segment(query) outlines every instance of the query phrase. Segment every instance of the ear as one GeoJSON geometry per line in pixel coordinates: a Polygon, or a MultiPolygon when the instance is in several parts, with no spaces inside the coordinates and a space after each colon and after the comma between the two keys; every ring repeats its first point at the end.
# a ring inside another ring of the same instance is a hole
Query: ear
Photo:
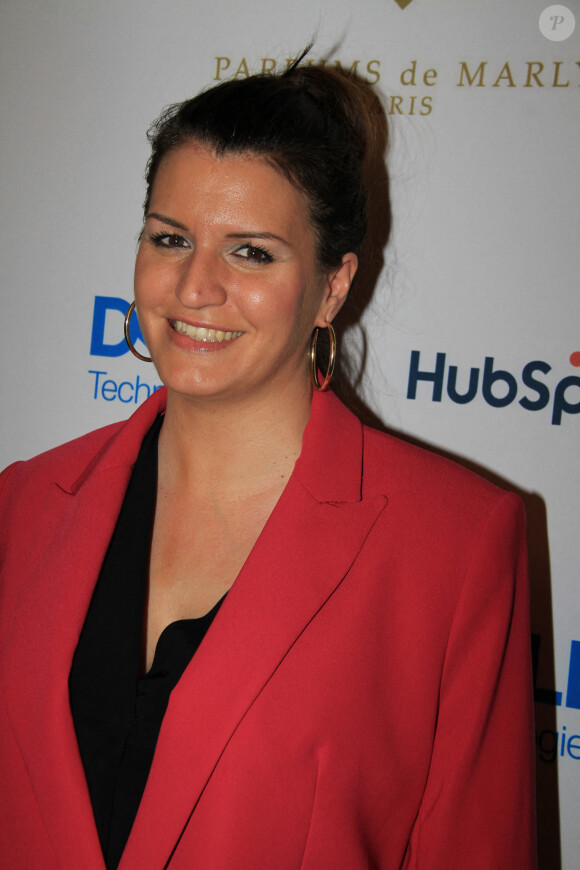
{"type": "Polygon", "coordinates": [[[351,252],[344,255],[339,266],[326,276],[322,301],[317,313],[314,325],[323,328],[335,317],[345,301],[358,267],[358,260],[357,255],[351,252]]]}

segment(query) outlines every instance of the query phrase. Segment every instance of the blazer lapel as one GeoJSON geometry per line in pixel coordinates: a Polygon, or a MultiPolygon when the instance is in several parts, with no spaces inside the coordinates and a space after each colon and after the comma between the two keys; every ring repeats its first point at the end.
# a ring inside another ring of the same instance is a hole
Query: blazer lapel
{"type": "Polygon", "coordinates": [[[331,395],[315,396],[300,458],[285,490],[201,646],[171,696],[144,796],[119,869],[138,867],[144,870],[164,868],[225,746],[276,667],[347,574],[387,500],[382,496],[361,500],[363,434],[361,424],[331,395]]]}
{"type": "Polygon", "coordinates": [[[73,448],[66,455],[70,460],[58,475],[58,480],[41,491],[42,505],[37,505],[39,522],[35,537],[22,555],[19,595],[11,628],[14,640],[7,644],[8,653],[3,664],[6,676],[8,713],[56,854],[62,867],[81,867],[85,870],[105,870],[69,705],[68,678],[73,657],[95,584],[111,537],[140,444],[162,401],[162,396],[142,407],[87,464],[87,450],[81,451],[77,462],[73,448]]]}

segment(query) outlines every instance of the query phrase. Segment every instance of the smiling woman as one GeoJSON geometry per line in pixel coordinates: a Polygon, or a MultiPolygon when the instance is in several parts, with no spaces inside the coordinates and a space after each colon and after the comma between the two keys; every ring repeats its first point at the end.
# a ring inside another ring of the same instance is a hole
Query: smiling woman
{"type": "Polygon", "coordinates": [[[368,175],[377,142],[386,142],[383,113],[369,86],[334,70],[295,63],[283,74],[228,81],[166,111],[152,129],[143,226],[135,268],[135,302],[144,338],[164,385],[127,420],[5,470],[0,481],[1,639],[0,744],[5,801],[0,814],[0,851],[6,866],[103,870],[256,870],[370,870],[508,870],[534,867],[533,747],[527,582],[523,516],[520,501],[456,465],[365,426],[328,389],[333,365],[317,373],[317,336],[327,331],[334,363],[334,317],[344,309],[364,250],[368,193],[387,192],[368,175]]]}
{"type": "Polygon", "coordinates": [[[317,263],[315,234],[309,219],[304,195],[262,157],[247,154],[218,156],[207,147],[189,143],[170,151],[161,163],[152,190],[135,268],[135,294],[141,327],[161,379],[168,387],[171,402],[212,396],[215,402],[233,396],[273,407],[309,407],[308,350],[314,326],[324,328],[343,304],[358,262],[355,253],[346,252],[337,267],[325,275],[317,263]]]}

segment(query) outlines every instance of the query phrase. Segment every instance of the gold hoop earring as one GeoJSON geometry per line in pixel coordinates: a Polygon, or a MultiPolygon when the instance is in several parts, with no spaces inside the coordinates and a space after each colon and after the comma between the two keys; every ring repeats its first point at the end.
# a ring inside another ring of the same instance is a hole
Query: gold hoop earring
{"type": "Polygon", "coordinates": [[[323,392],[327,390],[330,384],[334,371],[336,356],[336,336],[332,324],[328,321],[327,326],[329,334],[329,341],[330,345],[328,367],[323,382],[319,384],[316,357],[316,353],[317,341],[319,329],[315,328],[312,338],[310,353],[310,371],[312,384],[315,390],[319,392],[323,392]]]}
{"type": "Polygon", "coordinates": [[[143,355],[135,349],[130,336],[129,327],[130,319],[135,309],[135,300],[133,300],[126,314],[124,322],[124,337],[129,349],[133,355],[142,361],[147,362],[152,362],[151,357],[143,355]]]}

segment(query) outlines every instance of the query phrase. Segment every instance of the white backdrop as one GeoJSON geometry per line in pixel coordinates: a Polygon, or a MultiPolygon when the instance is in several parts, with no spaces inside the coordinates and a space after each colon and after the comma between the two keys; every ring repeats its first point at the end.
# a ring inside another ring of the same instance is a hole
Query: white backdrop
{"type": "Polygon", "coordinates": [[[545,1],[456,0],[253,0],[242,7],[233,0],[215,0],[209,5],[191,0],[99,0],[3,0],[0,5],[1,231],[1,316],[0,329],[2,424],[0,467],[127,415],[158,381],[153,369],[125,354],[111,355],[122,338],[122,315],[114,306],[132,299],[132,270],[144,192],[143,169],[149,151],[144,132],[163,106],[188,96],[217,79],[286,63],[318,31],[315,55],[355,68],[381,90],[393,129],[389,158],[395,224],[377,289],[362,323],[371,346],[364,384],[366,401],[388,426],[450,455],[523,494],[529,515],[536,664],[540,854],[542,868],[578,868],[580,840],[577,812],[580,798],[580,597],[577,590],[579,557],[580,297],[578,290],[578,99],[580,84],[580,8],[568,0],[579,21],[575,34],[559,42],[542,35],[538,23],[545,1]]]}

